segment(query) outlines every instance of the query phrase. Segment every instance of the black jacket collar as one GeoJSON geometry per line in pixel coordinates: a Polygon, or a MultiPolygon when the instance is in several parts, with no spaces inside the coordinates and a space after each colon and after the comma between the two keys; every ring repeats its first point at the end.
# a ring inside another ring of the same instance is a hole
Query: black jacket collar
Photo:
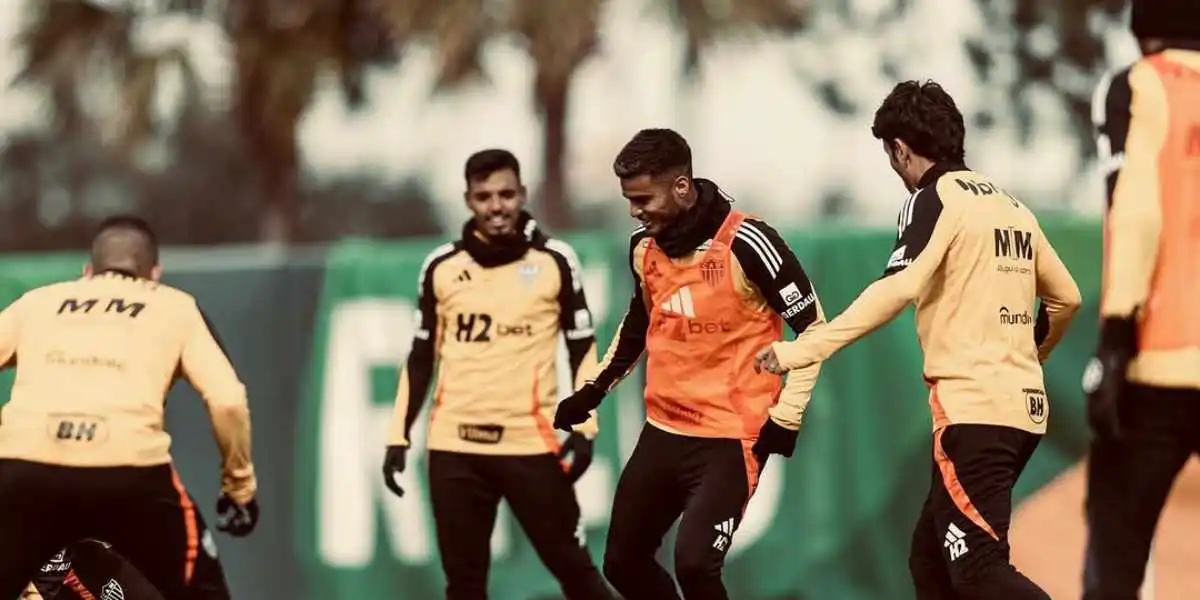
{"type": "Polygon", "coordinates": [[[466,252],[481,266],[489,268],[511,263],[523,258],[531,246],[544,243],[546,236],[540,230],[536,221],[527,212],[522,211],[517,224],[517,234],[509,238],[489,239],[478,229],[473,219],[468,220],[463,227],[461,241],[466,252]]]}
{"type": "Polygon", "coordinates": [[[917,189],[922,189],[933,183],[943,175],[949,172],[968,170],[963,162],[951,161],[949,162],[940,162],[936,163],[928,169],[918,182],[917,189]]]}
{"type": "Polygon", "coordinates": [[[679,216],[674,223],[654,238],[656,244],[671,258],[680,258],[694,251],[705,242],[713,238],[719,230],[732,208],[728,199],[722,194],[714,182],[704,179],[693,179],[698,194],[697,203],[679,216]]]}

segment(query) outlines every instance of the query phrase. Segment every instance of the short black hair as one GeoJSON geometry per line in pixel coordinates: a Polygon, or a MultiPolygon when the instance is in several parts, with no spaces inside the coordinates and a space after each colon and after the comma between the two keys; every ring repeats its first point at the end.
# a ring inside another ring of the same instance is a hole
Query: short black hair
{"type": "Polygon", "coordinates": [[[618,154],[613,163],[614,174],[619,178],[624,179],[646,175],[654,177],[677,170],[692,176],[692,153],[689,145],[682,135],[673,130],[664,128],[640,129],[618,154]]]}
{"type": "Polygon", "coordinates": [[[890,146],[893,140],[901,139],[918,155],[937,162],[965,162],[964,140],[965,136],[964,118],[951,97],[938,83],[928,80],[923,83],[913,80],[898,83],[876,111],[871,131],[875,138],[883,140],[890,146]]]}
{"type": "Polygon", "coordinates": [[[124,214],[110,217],[102,221],[98,227],[92,243],[90,260],[94,270],[98,271],[111,270],[121,270],[132,271],[139,275],[147,276],[153,268],[159,264],[159,248],[157,236],[147,221],[137,216],[124,214]]]}
{"type": "Polygon", "coordinates": [[[1149,39],[1161,39],[1166,46],[1176,46],[1186,48],[1195,48],[1195,42],[1200,42],[1200,9],[1193,0],[1132,0],[1130,14],[1131,30],[1135,37],[1142,40],[1149,39]]]}
{"type": "Polygon", "coordinates": [[[495,148],[478,151],[467,159],[464,170],[464,175],[467,185],[485,179],[495,172],[506,170],[511,170],[519,181],[521,175],[519,161],[509,150],[495,148]]]}

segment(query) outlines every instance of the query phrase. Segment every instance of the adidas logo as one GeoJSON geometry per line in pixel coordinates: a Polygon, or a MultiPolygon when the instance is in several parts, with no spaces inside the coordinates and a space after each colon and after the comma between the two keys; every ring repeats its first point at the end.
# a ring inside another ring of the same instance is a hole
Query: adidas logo
{"type": "Polygon", "coordinates": [[[661,310],[665,313],[672,313],[682,315],[688,318],[694,318],[696,317],[692,296],[688,286],[684,286],[677,291],[666,301],[662,303],[661,310]]]}
{"type": "Polygon", "coordinates": [[[728,549],[735,526],[734,518],[730,518],[714,525],[714,529],[718,532],[712,547],[717,550],[723,552],[728,549]]]}
{"type": "Polygon", "coordinates": [[[471,281],[471,277],[470,272],[464,269],[454,280],[456,282],[466,282],[471,281]]]}
{"type": "Polygon", "coordinates": [[[943,546],[949,550],[950,559],[952,562],[969,551],[968,550],[965,539],[966,535],[963,531],[954,524],[950,523],[945,535],[945,541],[943,546]]]}

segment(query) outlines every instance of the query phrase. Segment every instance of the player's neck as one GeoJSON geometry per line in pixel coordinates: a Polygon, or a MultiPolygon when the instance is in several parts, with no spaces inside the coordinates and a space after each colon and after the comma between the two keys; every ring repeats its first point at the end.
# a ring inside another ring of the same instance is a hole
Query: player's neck
{"type": "Polygon", "coordinates": [[[909,175],[906,181],[912,193],[932,184],[942,175],[948,172],[959,170],[963,170],[967,168],[963,163],[955,161],[936,162],[922,157],[914,157],[914,161],[909,171],[909,175]]]}
{"type": "Polygon", "coordinates": [[[522,258],[530,246],[541,234],[534,225],[531,229],[529,225],[533,218],[523,211],[512,236],[492,237],[487,236],[470,219],[465,223],[462,235],[462,242],[466,251],[477,263],[487,268],[499,266],[513,262],[522,258]]]}
{"type": "Polygon", "coordinates": [[[697,199],[693,205],[680,214],[666,230],[655,236],[655,242],[669,257],[679,258],[692,252],[702,244],[713,237],[731,210],[729,203],[724,201],[716,191],[715,183],[697,181],[697,186],[705,186],[698,189],[697,199]]]}

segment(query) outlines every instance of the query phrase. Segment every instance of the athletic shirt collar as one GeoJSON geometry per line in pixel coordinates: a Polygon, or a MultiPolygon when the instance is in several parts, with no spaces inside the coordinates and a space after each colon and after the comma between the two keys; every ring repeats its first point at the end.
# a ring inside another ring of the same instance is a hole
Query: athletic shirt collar
{"type": "Polygon", "coordinates": [[[540,230],[537,223],[528,212],[522,211],[516,227],[517,234],[509,238],[497,239],[489,239],[477,228],[473,219],[469,219],[464,225],[462,235],[463,248],[481,266],[488,268],[500,266],[514,262],[524,257],[530,247],[544,240],[545,236],[540,230]]]}
{"type": "Polygon", "coordinates": [[[710,180],[695,178],[694,182],[698,195],[696,204],[678,217],[675,222],[654,238],[655,244],[670,258],[680,258],[689,254],[714,237],[721,227],[732,208],[726,196],[721,193],[717,185],[710,180]]]}
{"type": "Polygon", "coordinates": [[[962,162],[954,161],[938,162],[931,166],[920,179],[916,187],[919,190],[924,188],[933,183],[943,175],[949,172],[967,170],[969,169],[962,162]]]}

